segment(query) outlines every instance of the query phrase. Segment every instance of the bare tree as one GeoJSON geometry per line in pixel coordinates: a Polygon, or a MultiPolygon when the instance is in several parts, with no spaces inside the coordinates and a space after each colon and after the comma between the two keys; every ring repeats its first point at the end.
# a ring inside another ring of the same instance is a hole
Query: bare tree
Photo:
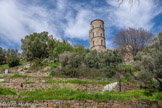
{"type": "Polygon", "coordinates": [[[144,47],[146,45],[150,43],[152,39],[153,36],[152,33],[146,31],[142,28],[139,29],[129,28],[130,29],[122,30],[117,34],[114,36],[114,40],[113,41],[116,47],[122,49],[122,51],[127,52],[129,50],[130,53],[134,56],[136,55],[138,51],[141,51],[144,47]]]}
{"type": "Polygon", "coordinates": [[[132,5],[135,3],[140,3],[140,0],[118,0],[119,4],[119,6],[125,2],[129,2],[131,6],[132,5]]]}

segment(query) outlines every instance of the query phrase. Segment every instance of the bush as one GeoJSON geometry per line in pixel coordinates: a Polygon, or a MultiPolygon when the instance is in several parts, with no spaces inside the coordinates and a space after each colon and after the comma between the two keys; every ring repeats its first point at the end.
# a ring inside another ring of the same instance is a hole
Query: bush
{"type": "Polygon", "coordinates": [[[80,54],[76,53],[65,52],[59,56],[60,64],[61,62],[62,67],[75,68],[79,67],[80,66],[81,66],[82,59],[80,54]]]}
{"type": "Polygon", "coordinates": [[[78,68],[74,68],[68,69],[70,68],[58,69],[60,68],[53,69],[52,68],[51,73],[50,75],[58,77],[71,77],[84,78],[91,79],[95,79],[99,77],[103,78],[107,78],[106,73],[106,71],[102,69],[89,68],[85,67],[80,67],[78,68]]]}
{"type": "Polygon", "coordinates": [[[7,63],[9,67],[13,67],[19,65],[19,58],[16,56],[9,56],[7,59],[7,63]]]}
{"type": "Polygon", "coordinates": [[[63,75],[70,77],[78,77],[78,73],[77,73],[76,69],[72,68],[73,69],[62,69],[63,73],[63,75]]]}
{"type": "Polygon", "coordinates": [[[125,65],[120,65],[119,67],[119,71],[123,73],[127,73],[126,74],[128,73],[133,74],[131,73],[135,72],[135,68],[133,66],[129,65],[125,64],[127,65],[123,64],[125,65]]]}

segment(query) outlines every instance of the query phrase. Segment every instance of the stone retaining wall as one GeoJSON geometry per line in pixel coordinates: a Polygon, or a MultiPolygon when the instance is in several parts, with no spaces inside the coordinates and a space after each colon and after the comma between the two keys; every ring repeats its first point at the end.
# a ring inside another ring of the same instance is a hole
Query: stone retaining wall
{"type": "Polygon", "coordinates": [[[20,83],[0,83],[0,87],[7,88],[15,89],[17,93],[18,92],[30,91],[34,90],[43,89],[53,88],[60,89],[66,88],[74,90],[82,91],[90,93],[93,93],[102,92],[102,91],[104,87],[104,85],[100,85],[86,84],[78,84],[62,83],[52,83],[54,84],[46,83],[35,83],[27,84],[23,84],[23,86],[22,88],[20,83]]]}
{"type": "Polygon", "coordinates": [[[14,101],[8,102],[0,101],[0,107],[15,107],[13,108],[17,107],[19,108],[30,107],[35,108],[35,107],[52,108],[158,108],[162,107],[162,102],[152,101],[89,101],[91,100],[84,101],[68,100],[53,100],[51,101],[38,101],[30,102],[22,101],[18,102],[14,101]]]}

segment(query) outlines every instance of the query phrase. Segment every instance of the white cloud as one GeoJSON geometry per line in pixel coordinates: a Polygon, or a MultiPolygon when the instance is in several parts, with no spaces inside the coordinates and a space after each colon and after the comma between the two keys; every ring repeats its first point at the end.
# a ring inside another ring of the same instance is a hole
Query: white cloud
{"type": "Polygon", "coordinates": [[[106,48],[109,49],[113,48],[114,47],[113,44],[112,40],[106,40],[106,48]]]}
{"type": "MultiPolygon", "coordinates": [[[[89,26],[90,20],[91,17],[92,19],[93,13],[89,10],[83,9],[82,10],[80,5],[76,4],[71,4],[71,2],[67,2],[67,0],[56,0],[54,1],[52,0],[48,2],[54,7],[50,8],[47,6],[36,5],[40,3],[32,4],[33,5],[27,4],[26,6],[21,2],[17,0],[1,0],[0,3],[0,16],[1,14],[0,21],[0,37],[5,37],[5,39],[1,40],[7,42],[5,43],[8,47],[12,46],[11,47],[15,44],[19,45],[20,47],[21,41],[20,43],[21,38],[24,38],[25,36],[34,32],[38,32],[47,31],[54,36],[54,38],[61,40],[62,35],[66,35],[63,37],[75,38],[83,40],[87,40],[89,36],[88,35],[90,24],[89,26]]],[[[2,43],[4,47],[4,43],[1,42],[0,44],[2,47],[2,43]]]]}
{"type": "Polygon", "coordinates": [[[28,33],[38,32],[47,31],[50,33],[54,34],[55,28],[54,28],[51,26],[49,26],[48,13],[46,9],[38,6],[31,6],[27,7],[23,6],[15,0],[1,0],[0,3],[0,15],[1,13],[0,22],[0,30],[1,36],[5,37],[4,38],[3,41],[7,40],[6,41],[7,43],[5,44],[12,47],[12,44],[16,44],[20,45],[20,39],[23,38],[25,37],[23,36],[30,34],[28,33]]]}
{"type": "Polygon", "coordinates": [[[126,28],[130,27],[137,28],[142,27],[148,30],[149,30],[153,27],[154,23],[153,24],[152,19],[160,13],[162,12],[159,8],[157,4],[156,4],[154,0],[140,0],[140,4],[136,3],[132,5],[126,0],[126,2],[125,2],[119,6],[118,0],[107,0],[107,3],[112,6],[111,11],[108,16],[110,21],[111,21],[111,24],[116,26],[117,27],[122,28],[126,28]]]}
{"type": "Polygon", "coordinates": [[[80,10],[82,11],[79,11],[76,17],[77,18],[72,18],[72,17],[69,19],[67,27],[65,29],[65,33],[67,37],[72,38],[76,38],[84,40],[87,40],[89,37],[90,21],[91,18],[92,20],[93,14],[91,11],[84,10],[80,10]]]}
{"type": "Polygon", "coordinates": [[[154,24],[152,20],[155,16],[159,14],[162,10],[158,9],[156,5],[153,0],[141,0],[140,5],[136,5],[132,7],[126,2],[119,7],[117,1],[119,0],[106,0],[109,5],[105,5],[100,7],[93,7],[93,4],[97,5],[99,1],[91,1],[91,6],[85,2],[73,3],[73,1],[65,0],[49,0],[42,3],[48,3],[44,5],[34,0],[32,4],[26,4],[19,0],[0,0],[0,46],[7,47],[9,48],[16,45],[17,46],[21,45],[20,39],[26,37],[24,36],[34,32],[38,32],[47,31],[54,36],[54,38],[61,40],[62,36],[64,38],[71,38],[71,44],[76,42],[72,42],[72,39],[89,40],[89,35],[90,23],[93,19],[100,18],[105,21],[105,30],[107,38],[107,48],[112,47],[112,42],[110,41],[113,28],[110,28],[113,26],[121,28],[134,27],[134,28],[143,27],[148,30],[152,28],[154,24]],[[50,4],[51,7],[47,7],[50,4]]]}

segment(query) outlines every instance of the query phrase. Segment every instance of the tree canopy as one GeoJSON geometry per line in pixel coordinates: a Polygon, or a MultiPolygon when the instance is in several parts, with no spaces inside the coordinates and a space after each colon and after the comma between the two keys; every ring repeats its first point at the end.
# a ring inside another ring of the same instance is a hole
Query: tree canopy
{"type": "Polygon", "coordinates": [[[151,84],[150,85],[155,87],[157,83],[159,89],[161,89],[162,91],[162,32],[160,33],[159,33],[158,37],[157,37],[154,39],[152,44],[145,47],[143,51],[139,52],[136,57],[136,67],[138,70],[139,74],[139,78],[147,84],[151,84]]]}
{"type": "Polygon", "coordinates": [[[48,53],[47,47],[48,45],[48,40],[49,40],[48,36],[48,32],[44,32],[40,33],[34,33],[30,35],[28,35],[25,37],[26,38],[21,40],[22,44],[21,48],[22,48],[24,56],[25,56],[26,60],[33,60],[35,58],[42,58],[47,57],[48,53]]]}

